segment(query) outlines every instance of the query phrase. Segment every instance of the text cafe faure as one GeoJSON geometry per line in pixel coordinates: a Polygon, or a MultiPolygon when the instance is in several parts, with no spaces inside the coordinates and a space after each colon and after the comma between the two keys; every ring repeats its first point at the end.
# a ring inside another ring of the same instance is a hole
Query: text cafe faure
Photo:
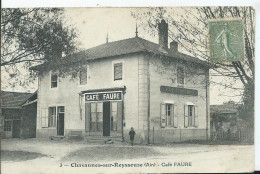
{"type": "Polygon", "coordinates": [[[85,94],[85,100],[88,101],[102,101],[117,100],[122,100],[122,92],[108,92],[106,93],[97,93],[85,94]]]}

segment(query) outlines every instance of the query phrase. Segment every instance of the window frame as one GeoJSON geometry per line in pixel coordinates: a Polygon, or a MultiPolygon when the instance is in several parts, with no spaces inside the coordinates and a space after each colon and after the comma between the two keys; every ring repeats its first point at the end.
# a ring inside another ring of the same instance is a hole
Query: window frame
{"type": "Polygon", "coordinates": [[[4,130],[5,132],[9,132],[12,131],[12,120],[4,120],[4,130]],[[9,130],[10,129],[6,130],[6,122],[9,122],[10,124],[10,128],[9,125],[7,125],[9,126],[7,127],[11,129],[9,130]]]}
{"type": "Polygon", "coordinates": [[[165,103],[165,109],[166,123],[166,127],[172,127],[173,125],[173,108],[174,110],[173,106],[175,106],[171,103],[165,103]],[[168,115],[168,110],[170,113],[170,115],[168,115]]]}
{"type": "Polygon", "coordinates": [[[55,106],[51,106],[49,107],[48,108],[48,128],[56,128],[57,124],[57,112],[58,114],[57,107],[55,106]],[[55,115],[51,115],[51,110],[50,112],[51,108],[55,108],[55,115]],[[54,118],[55,119],[52,118],[53,116],[54,118]],[[54,123],[53,121],[54,119],[54,123]],[[51,123],[53,124],[50,124],[51,123]]]}
{"type": "Polygon", "coordinates": [[[124,77],[124,65],[123,61],[115,61],[115,63],[114,61],[112,65],[113,65],[112,69],[113,67],[113,81],[115,82],[119,81],[123,81],[124,77]],[[118,65],[116,64],[121,64],[121,79],[116,79],[115,76],[115,65],[118,65]]]}
{"type": "Polygon", "coordinates": [[[57,89],[58,87],[58,77],[57,73],[51,73],[50,76],[50,80],[51,84],[50,88],[53,89],[57,89]],[[56,81],[56,85],[54,88],[53,83],[55,81],[52,80],[53,76],[57,76],[56,81]]]}

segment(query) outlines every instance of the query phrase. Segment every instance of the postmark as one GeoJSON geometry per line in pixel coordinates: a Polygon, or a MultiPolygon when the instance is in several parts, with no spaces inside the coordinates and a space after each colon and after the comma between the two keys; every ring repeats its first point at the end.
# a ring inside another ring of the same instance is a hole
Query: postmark
{"type": "Polygon", "coordinates": [[[209,21],[209,42],[210,54],[210,58],[212,62],[216,62],[243,61],[244,59],[244,47],[243,26],[243,21],[240,19],[236,19],[232,20],[213,20],[209,21]]]}

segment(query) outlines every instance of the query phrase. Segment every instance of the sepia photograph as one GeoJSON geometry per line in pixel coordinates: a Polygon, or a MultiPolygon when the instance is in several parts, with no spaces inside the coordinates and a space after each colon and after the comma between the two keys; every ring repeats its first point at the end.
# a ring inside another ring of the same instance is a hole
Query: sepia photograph
{"type": "Polygon", "coordinates": [[[253,172],[255,168],[255,140],[254,136],[255,126],[255,40],[256,10],[250,6],[185,6],[181,7],[112,7],[36,8],[1,8],[1,95],[0,102],[1,174],[11,174],[94,173],[228,173],[253,172]]]}

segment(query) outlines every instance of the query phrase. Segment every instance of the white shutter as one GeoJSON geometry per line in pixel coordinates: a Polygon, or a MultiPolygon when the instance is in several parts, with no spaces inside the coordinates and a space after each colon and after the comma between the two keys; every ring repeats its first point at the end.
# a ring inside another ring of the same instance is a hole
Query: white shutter
{"type": "Polygon", "coordinates": [[[177,105],[172,105],[174,106],[173,109],[173,125],[176,129],[178,126],[178,112],[177,105]]]}
{"type": "Polygon", "coordinates": [[[44,127],[48,127],[48,119],[47,110],[48,112],[47,108],[42,108],[41,111],[41,126],[44,127]]]}
{"type": "Polygon", "coordinates": [[[184,105],[184,127],[187,128],[188,126],[188,105],[184,105]]]}
{"type": "Polygon", "coordinates": [[[161,118],[161,127],[164,128],[165,128],[166,124],[166,114],[165,109],[166,107],[164,103],[161,103],[161,114],[160,112],[161,118]]]}
{"type": "Polygon", "coordinates": [[[198,106],[194,106],[194,119],[195,123],[194,126],[197,127],[198,127],[198,106]]]}

